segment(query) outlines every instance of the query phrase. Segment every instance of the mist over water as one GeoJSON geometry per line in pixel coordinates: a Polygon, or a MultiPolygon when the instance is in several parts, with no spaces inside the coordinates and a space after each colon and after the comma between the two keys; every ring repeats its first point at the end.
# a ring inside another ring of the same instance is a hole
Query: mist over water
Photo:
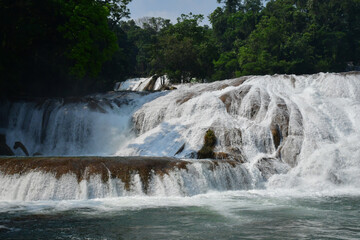
{"type": "MultiPolygon", "coordinates": [[[[177,90],[151,93],[117,92],[103,95],[91,96],[86,100],[67,101],[53,99],[40,102],[19,101],[3,104],[0,109],[2,117],[0,121],[2,131],[6,134],[8,146],[12,147],[16,141],[22,141],[31,155],[37,152],[45,155],[142,156],[159,156],[176,157],[190,162],[186,169],[175,168],[165,174],[151,172],[146,192],[139,172],[132,173],[129,189],[120,179],[110,178],[105,182],[97,175],[78,181],[75,175],[68,174],[58,178],[51,172],[36,171],[12,175],[0,174],[0,236],[20,238],[32,233],[43,239],[51,237],[81,239],[146,238],[167,239],[240,238],[257,239],[261,238],[292,239],[310,238],[323,239],[355,239],[360,237],[359,221],[360,215],[360,73],[337,74],[322,73],[314,75],[295,76],[291,75],[255,76],[206,84],[179,85],[177,90]],[[211,128],[217,137],[216,153],[221,153],[236,164],[226,161],[215,164],[208,160],[190,160],[203,145],[204,133],[211,128]],[[40,229],[47,229],[43,233],[30,227],[37,223],[40,229]],[[53,230],[61,227],[63,231],[57,236],[53,230]],[[92,226],[85,230],[79,226],[86,223],[92,226]],[[103,233],[110,224],[113,230],[103,233]]],[[[25,155],[21,150],[16,149],[16,155],[25,155]]]]}

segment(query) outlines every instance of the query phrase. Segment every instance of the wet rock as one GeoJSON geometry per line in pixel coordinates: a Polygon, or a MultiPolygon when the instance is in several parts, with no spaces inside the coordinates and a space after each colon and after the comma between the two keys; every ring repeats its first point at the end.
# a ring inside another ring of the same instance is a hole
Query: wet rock
{"type": "MultiPolygon", "coordinates": [[[[133,175],[138,174],[143,188],[143,192],[147,193],[149,189],[149,184],[154,175],[161,177],[168,175],[171,171],[182,170],[188,171],[188,167],[191,162],[167,157],[8,157],[6,158],[0,158],[0,172],[5,175],[21,175],[36,171],[36,172],[49,173],[53,174],[58,179],[67,174],[71,174],[75,175],[78,182],[85,180],[89,181],[90,177],[95,176],[100,176],[102,181],[105,183],[112,179],[120,179],[124,184],[127,191],[131,190],[131,183],[133,175]]],[[[214,170],[220,163],[218,160],[204,160],[203,164],[214,170]]],[[[222,163],[229,164],[233,167],[239,166],[239,162],[229,161],[220,161],[222,163]]]]}
{"type": "Polygon", "coordinates": [[[231,156],[227,153],[223,152],[216,152],[214,153],[215,159],[219,159],[223,160],[231,158],[229,157],[231,156]]]}
{"type": "Polygon", "coordinates": [[[0,134],[0,155],[3,156],[13,156],[14,154],[10,147],[6,144],[6,136],[4,134],[0,134]]]}
{"type": "Polygon", "coordinates": [[[288,136],[289,124],[290,119],[289,110],[284,100],[285,99],[279,98],[275,101],[277,101],[277,106],[276,111],[272,120],[271,129],[275,129],[277,128],[280,130],[282,138],[283,137],[284,138],[288,136]]]}
{"type": "Polygon", "coordinates": [[[280,155],[282,161],[288,164],[292,167],[295,167],[298,163],[298,157],[300,154],[303,141],[303,137],[301,136],[292,136],[292,135],[287,137],[283,144],[279,149],[280,155]]]}
{"type": "Polygon", "coordinates": [[[181,151],[182,153],[185,148],[185,143],[184,143],[175,154],[174,156],[175,156],[181,153],[181,151]]]}
{"type": "Polygon", "coordinates": [[[156,75],[154,76],[153,76],[146,86],[145,86],[143,90],[146,91],[154,91],[155,89],[155,85],[158,78],[158,76],[156,75]]]}
{"type": "Polygon", "coordinates": [[[197,152],[198,159],[203,159],[208,158],[213,159],[215,156],[214,150],[217,139],[213,130],[209,129],[206,133],[204,137],[204,144],[202,148],[197,152]]]}
{"type": "Polygon", "coordinates": [[[197,152],[191,152],[187,154],[186,153],[185,158],[190,159],[197,159],[197,152]]]}
{"type": "Polygon", "coordinates": [[[247,95],[251,88],[251,86],[244,86],[239,89],[226,93],[219,97],[219,98],[225,105],[226,109],[228,113],[234,115],[238,115],[243,98],[247,95]]]}
{"type": "Polygon", "coordinates": [[[100,106],[99,102],[94,100],[90,100],[87,104],[87,107],[92,111],[103,113],[104,113],[108,112],[101,106],[100,106]]]}
{"type": "Polygon", "coordinates": [[[148,157],[36,157],[20,158],[12,157],[10,158],[0,159],[0,170],[3,174],[10,175],[18,174],[20,175],[34,171],[38,171],[48,173],[53,173],[57,179],[66,174],[75,174],[79,183],[84,179],[87,180],[94,175],[100,175],[103,182],[107,182],[110,178],[117,178],[122,180],[125,184],[125,188],[129,191],[131,182],[131,174],[138,173],[143,184],[144,192],[147,192],[151,174],[163,175],[174,169],[186,169],[188,162],[172,158],[148,157]]]}
{"type": "Polygon", "coordinates": [[[176,103],[179,105],[181,105],[185,103],[196,96],[196,94],[194,93],[190,93],[192,92],[188,93],[182,97],[183,98],[177,100],[176,103]]]}
{"type": "Polygon", "coordinates": [[[273,141],[275,149],[279,149],[278,148],[280,145],[282,138],[281,132],[279,126],[277,125],[273,126],[272,126],[271,130],[272,138],[273,136],[273,141]]]}
{"type": "Polygon", "coordinates": [[[277,174],[283,174],[289,171],[290,169],[290,167],[286,164],[284,163],[280,160],[276,158],[263,158],[259,160],[256,165],[264,179],[264,180],[268,180],[272,175],[277,174]]]}
{"type": "Polygon", "coordinates": [[[26,147],[20,142],[18,141],[14,143],[13,149],[15,150],[19,148],[21,149],[26,156],[29,156],[29,154],[26,147]]]}

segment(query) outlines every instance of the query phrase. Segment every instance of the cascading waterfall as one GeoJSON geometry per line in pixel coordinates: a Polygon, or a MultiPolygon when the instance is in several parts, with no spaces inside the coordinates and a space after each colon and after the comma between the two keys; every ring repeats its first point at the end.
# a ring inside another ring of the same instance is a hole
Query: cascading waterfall
{"type": "Polygon", "coordinates": [[[360,185],[360,92],[360,73],[333,74],[320,72],[320,74],[299,76],[291,75],[255,76],[228,80],[207,84],[194,84],[178,86],[176,91],[145,94],[122,92],[93,97],[88,101],[66,103],[59,100],[48,100],[40,104],[35,102],[7,103],[0,110],[9,117],[0,119],[10,147],[17,141],[21,141],[29,150],[30,154],[37,152],[47,155],[95,155],[177,157],[183,159],[196,158],[197,151],[202,147],[205,131],[212,129],[218,139],[214,150],[219,158],[216,167],[209,167],[212,163],[201,160],[192,160],[187,169],[175,168],[161,174],[155,171],[148,176],[149,185],[144,189],[144,180],[139,180],[140,170],[131,172],[131,188],[126,187],[123,179],[111,176],[105,183],[99,175],[94,174],[89,178],[79,181],[70,173],[57,178],[53,172],[40,169],[22,173],[2,173],[0,182],[5,183],[0,192],[0,198],[9,200],[68,199],[79,199],[134,195],[189,196],[213,190],[217,191],[262,188],[269,189],[299,189],[305,191],[319,191],[346,188],[358,189],[360,185]],[[48,189],[39,193],[47,185],[48,189]]]}
{"type": "Polygon", "coordinates": [[[245,166],[254,171],[259,170],[265,178],[270,178],[267,184],[267,188],[295,188],[321,190],[342,186],[358,188],[360,179],[360,134],[358,126],[360,126],[360,73],[333,74],[325,73],[299,76],[291,75],[256,76],[206,84],[185,86],[174,92],[147,103],[134,114],[135,126],[140,136],[120,151],[128,154],[151,155],[167,155],[174,154],[184,142],[186,147],[179,157],[187,157],[201,148],[204,132],[209,128],[213,129],[218,139],[215,152],[224,152],[234,159],[245,161],[245,166]]]}
{"type": "MultiPolygon", "coordinates": [[[[113,155],[123,143],[124,144],[133,137],[133,133],[131,129],[131,117],[133,112],[146,102],[151,100],[165,93],[143,94],[132,92],[119,92],[102,95],[98,95],[85,98],[52,99],[25,101],[5,102],[2,106],[0,112],[3,117],[0,122],[2,131],[6,136],[8,146],[13,147],[16,142],[21,142],[27,149],[30,155],[53,155],[57,156],[64,155],[113,155]]],[[[20,149],[14,149],[15,155],[24,155],[24,152],[20,149]]]]}
{"type": "Polygon", "coordinates": [[[46,157],[37,157],[28,161],[23,159],[7,159],[0,161],[0,169],[4,172],[0,176],[0,200],[30,201],[35,200],[58,200],[81,199],[104,198],[126,196],[191,196],[211,191],[240,190],[253,188],[251,176],[245,167],[230,161],[216,162],[208,160],[194,161],[187,161],[168,158],[141,158],[137,157],[127,158],[80,158],[70,159],[74,163],[69,164],[69,157],[50,159],[46,157]],[[14,161],[18,161],[19,168],[13,165],[14,161]]]}

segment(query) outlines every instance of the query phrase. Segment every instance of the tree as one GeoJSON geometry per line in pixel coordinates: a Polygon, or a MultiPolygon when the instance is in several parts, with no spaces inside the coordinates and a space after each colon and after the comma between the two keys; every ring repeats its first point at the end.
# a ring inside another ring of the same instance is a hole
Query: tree
{"type": "Polygon", "coordinates": [[[162,29],[158,38],[158,43],[154,52],[154,56],[152,62],[152,66],[157,74],[167,74],[173,82],[190,82],[193,78],[204,79],[211,75],[213,71],[212,60],[217,53],[217,49],[213,40],[211,40],[211,31],[208,27],[198,25],[203,19],[203,15],[194,15],[190,13],[189,15],[182,14],[178,19],[176,24],[167,26],[168,27],[162,29]]]}
{"type": "Polygon", "coordinates": [[[240,70],[237,57],[239,45],[240,45],[245,41],[255,28],[261,17],[262,4],[260,0],[239,0],[237,1],[217,1],[225,4],[225,8],[217,8],[210,16],[210,20],[213,26],[213,30],[214,36],[223,53],[221,54],[219,59],[215,59],[214,62],[215,73],[212,77],[213,80],[218,80],[226,78],[231,78],[237,76],[240,70]]]}
{"type": "Polygon", "coordinates": [[[116,37],[109,25],[109,21],[115,21],[116,16],[123,16],[128,13],[123,9],[130,0],[103,1],[99,0],[58,0],[34,1],[27,0],[21,1],[2,0],[0,4],[0,37],[1,47],[0,65],[1,93],[9,95],[53,95],[78,94],[90,91],[96,80],[95,76],[99,74],[105,61],[110,60],[112,56],[118,49],[116,37]]]}

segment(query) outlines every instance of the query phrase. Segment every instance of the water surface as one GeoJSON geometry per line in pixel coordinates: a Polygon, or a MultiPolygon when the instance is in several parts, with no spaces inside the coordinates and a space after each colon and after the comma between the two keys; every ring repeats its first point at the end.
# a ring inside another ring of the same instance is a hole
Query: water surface
{"type": "Polygon", "coordinates": [[[266,191],[231,191],[222,193],[217,192],[189,197],[126,197],[77,201],[0,202],[0,239],[7,239],[241,239],[355,239],[360,238],[360,197],[355,195],[327,196],[314,194],[306,196],[293,196],[266,191]]]}

